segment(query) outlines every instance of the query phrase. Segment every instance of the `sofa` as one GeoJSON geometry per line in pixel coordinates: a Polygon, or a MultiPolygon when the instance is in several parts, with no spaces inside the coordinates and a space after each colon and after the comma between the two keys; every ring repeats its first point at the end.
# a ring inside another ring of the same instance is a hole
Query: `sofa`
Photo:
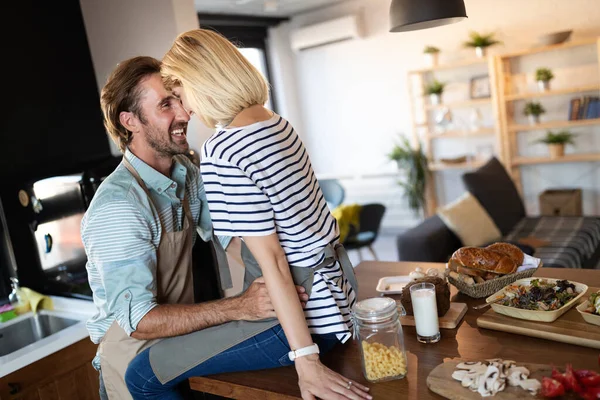
{"type": "MultiPolygon", "coordinates": [[[[492,158],[485,165],[474,171],[466,173],[461,177],[466,189],[474,196],[489,215],[502,234],[502,240],[519,246],[523,251],[542,259],[545,267],[566,268],[596,268],[600,260],[600,218],[592,217],[564,217],[558,216],[526,217],[524,204],[511,178],[500,162],[496,158],[492,158]],[[521,239],[532,237],[546,244],[535,249],[520,243],[521,239]]],[[[400,261],[446,262],[454,251],[463,246],[460,240],[444,223],[437,214],[426,219],[415,227],[397,236],[397,246],[400,261]]]]}

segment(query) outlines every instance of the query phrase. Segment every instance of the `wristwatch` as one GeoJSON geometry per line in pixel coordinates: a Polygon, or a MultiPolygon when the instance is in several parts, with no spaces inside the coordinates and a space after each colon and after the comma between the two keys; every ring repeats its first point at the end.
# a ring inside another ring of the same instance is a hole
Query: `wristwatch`
{"type": "Polygon", "coordinates": [[[298,358],[301,357],[313,354],[319,354],[319,349],[318,345],[313,343],[312,345],[302,348],[295,350],[290,351],[288,354],[290,360],[293,361],[298,358]]]}

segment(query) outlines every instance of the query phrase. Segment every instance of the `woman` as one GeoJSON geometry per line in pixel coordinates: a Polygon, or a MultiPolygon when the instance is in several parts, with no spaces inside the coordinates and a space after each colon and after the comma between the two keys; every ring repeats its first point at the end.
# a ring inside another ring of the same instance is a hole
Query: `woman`
{"type": "MultiPolygon", "coordinates": [[[[352,268],[339,242],[338,227],[328,208],[317,182],[306,150],[290,123],[264,107],[268,96],[268,85],[262,76],[228,40],[213,31],[198,29],[180,35],[163,60],[163,74],[167,83],[189,112],[197,115],[207,126],[220,128],[203,144],[201,170],[215,234],[242,238],[260,266],[272,303],[288,343],[279,356],[286,359],[290,349],[296,351],[294,363],[299,377],[299,385],[304,399],[352,399],[369,398],[366,387],[351,381],[320,364],[316,342],[327,343],[331,337],[343,343],[351,337],[350,309],[355,301],[354,278],[352,268]],[[291,269],[309,271],[312,284],[309,299],[304,310],[298,300],[291,269]]],[[[214,372],[202,369],[202,363],[193,373],[204,374],[214,372]]],[[[275,367],[282,364],[266,365],[262,363],[262,368],[275,367]]]]}

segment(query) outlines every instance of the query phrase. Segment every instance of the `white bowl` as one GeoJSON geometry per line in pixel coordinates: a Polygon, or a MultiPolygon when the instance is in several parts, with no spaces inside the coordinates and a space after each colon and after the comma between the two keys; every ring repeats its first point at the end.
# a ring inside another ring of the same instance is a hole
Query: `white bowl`
{"type": "Polygon", "coordinates": [[[538,40],[540,44],[545,46],[559,44],[567,41],[570,37],[573,31],[571,30],[555,32],[543,35],[538,37],[538,40]]]}
{"type": "Polygon", "coordinates": [[[585,311],[588,307],[589,305],[589,300],[587,300],[581,304],[577,307],[577,310],[581,315],[587,323],[600,326],[600,315],[593,314],[585,311]]]}
{"type": "MultiPolygon", "coordinates": [[[[557,310],[547,311],[528,310],[496,304],[491,305],[492,309],[497,313],[520,319],[543,322],[553,322],[576,304],[577,304],[580,298],[585,295],[589,286],[569,280],[569,282],[575,285],[576,291],[580,293],[569,302],[557,310]]],[[[486,299],[487,304],[488,303],[495,301],[503,294],[506,287],[516,285],[529,285],[533,279],[543,280],[551,282],[556,282],[560,279],[536,277],[532,278],[521,279],[516,281],[497,292],[486,299]]]]}

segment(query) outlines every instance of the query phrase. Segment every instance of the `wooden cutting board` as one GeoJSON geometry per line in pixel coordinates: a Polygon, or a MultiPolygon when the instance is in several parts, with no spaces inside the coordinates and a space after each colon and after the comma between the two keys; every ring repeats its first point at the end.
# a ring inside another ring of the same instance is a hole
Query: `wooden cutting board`
{"type": "MultiPolygon", "coordinates": [[[[553,322],[549,323],[529,321],[510,317],[496,313],[491,309],[477,319],[477,325],[482,328],[495,330],[566,343],[571,344],[600,349],[600,326],[593,325],[586,322],[576,309],[578,304],[573,306],[570,310],[553,322]]],[[[582,302],[586,300],[590,294],[599,290],[599,288],[589,288],[587,294],[582,297],[582,302]]]]}
{"type": "MultiPolygon", "coordinates": [[[[452,378],[452,374],[456,369],[456,365],[465,360],[453,359],[447,361],[433,369],[428,376],[426,382],[429,389],[439,395],[451,400],[481,400],[482,398],[480,394],[462,386],[460,382],[452,378]]],[[[494,400],[535,399],[529,392],[519,387],[511,387],[507,385],[506,389],[496,394],[493,398],[494,400]]],[[[537,379],[541,382],[544,376],[550,376],[552,370],[552,366],[544,365],[520,363],[517,361],[517,366],[523,366],[529,369],[530,373],[530,378],[537,379]]],[[[473,361],[485,361],[483,360],[470,360],[473,361]]]]}
{"type": "MultiPolygon", "coordinates": [[[[452,302],[448,311],[443,317],[439,318],[439,325],[440,329],[455,329],[459,324],[462,319],[466,313],[468,308],[465,303],[456,303],[452,302]]],[[[408,316],[408,315],[400,318],[401,324],[404,326],[415,326],[415,321],[413,316],[408,316]]]]}

